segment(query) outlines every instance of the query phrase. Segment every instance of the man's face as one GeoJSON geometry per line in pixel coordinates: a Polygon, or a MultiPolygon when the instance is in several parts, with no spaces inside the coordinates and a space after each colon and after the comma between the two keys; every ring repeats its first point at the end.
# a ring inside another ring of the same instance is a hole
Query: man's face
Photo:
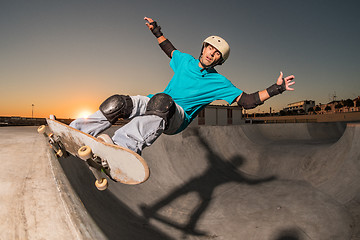
{"type": "Polygon", "coordinates": [[[213,63],[217,61],[221,58],[221,54],[216,48],[209,44],[203,48],[203,50],[202,55],[200,59],[201,63],[205,66],[209,66],[213,63]]]}

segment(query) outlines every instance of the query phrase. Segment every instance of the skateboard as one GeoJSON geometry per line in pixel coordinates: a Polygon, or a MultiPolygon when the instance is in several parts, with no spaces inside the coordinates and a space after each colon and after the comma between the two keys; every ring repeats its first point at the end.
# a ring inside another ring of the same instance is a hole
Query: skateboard
{"type": "Polygon", "coordinates": [[[112,180],[126,184],[133,185],[139,184],[145,182],[149,177],[150,173],[149,168],[145,160],[138,154],[128,149],[106,142],[102,139],[97,138],[73,128],[54,119],[46,119],[49,133],[47,134],[46,126],[44,124],[38,128],[38,132],[45,135],[48,139],[50,145],[58,157],[66,157],[70,154],[86,162],[96,179],[95,185],[99,190],[103,190],[107,189],[108,185],[107,179],[103,177],[103,173],[109,176],[112,180]]]}

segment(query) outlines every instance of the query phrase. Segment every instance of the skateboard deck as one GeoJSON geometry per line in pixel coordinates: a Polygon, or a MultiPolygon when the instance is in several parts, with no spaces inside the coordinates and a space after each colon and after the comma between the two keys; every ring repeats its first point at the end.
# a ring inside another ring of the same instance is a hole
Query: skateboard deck
{"type": "MultiPolygon", "coordinates": [[[[145,160],[138,154],[128,149],[112,144],[106,143],[90,135],[73,128],[65,124],[52,119],[46,119],[49,129],[52,134],[49,134],[49,141],[57,155],[60,156],[67,152],[86,161],[97,179],[101,181],[100,175],[102,170],[104,172],[112,178],[112,180],[126,184],[134,185],[145,182],[149,177],[149,168],[145,160]]],[[[41,126],[38,131],[41,131],[44,126],[41,126]]]]}

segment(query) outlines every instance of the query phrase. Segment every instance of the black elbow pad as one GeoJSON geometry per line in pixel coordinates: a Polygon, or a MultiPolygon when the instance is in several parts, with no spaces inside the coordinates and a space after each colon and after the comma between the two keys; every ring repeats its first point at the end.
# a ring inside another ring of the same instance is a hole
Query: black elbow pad
{"type": "Polygon", "coordinates": [[[176,50],[176,49],[168,39],[167,39],[159,44],[161,49],[162,49],[169,58],[171,58],[171,55],[172,51],[176,50]]]}
{"type": "Polygon", "coordinates": [[[237,102],[239,106],[243,107],[246,109],[251,109],[263,104],[263,103],[260,99],[259,92],[251,93],[253,94],[248,94],[244,92],[243,93],[239,101],[237,102]]]}

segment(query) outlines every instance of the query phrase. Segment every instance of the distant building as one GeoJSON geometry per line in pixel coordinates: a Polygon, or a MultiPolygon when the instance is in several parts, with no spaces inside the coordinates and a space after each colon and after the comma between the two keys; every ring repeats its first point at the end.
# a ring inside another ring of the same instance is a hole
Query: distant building
{"type": "Polygon", "coordinates": [[[337,106],[342,102],[340,101],[333,101],[331,102],[330,102],[326,104],[321,104],[321,103],[316,107],[318,107],[322,110],[319,111],[315,111],[320,114],[334,113],[338,112],[337,111],[336,105],[337,106]]]}
{"type": "Polygon", "coordinates": [[[207,107],[200,111],[197,118],[194,120],[193,125],[218,125],[222,126],[227,125],[237,125],[243,123],[244,121],[242,118],[242,110],[240,107],[236,106],[224,106],[212,105],[208,105],[207,107]]]}
{"type": "Polygon", "coordinates": [[[322,104],[320,103],[317,107],[321,108],[320,109],[320,111],[316,111],[317,113],[322,114],[340,113],[343,112],[355,112],[360,111],[360,98],[358,95],[358,97],[352,100],[349,99],[347,100],[333,101],[326,104],[322,104]],[[347,106],[349,105],[349,101],[352,106],[347,106]],[[352,105],[351,103],[352,101],[352,105]]]}
{"type": "Polygon", "coordinates": [[[284,111],[301,111],[301,110],[307,113],[310,108],[314,108],[315,106],[315,101],[309,100],[304,100],[297,102],[288,104],[286,108],[284,108],[284,111]]]}

